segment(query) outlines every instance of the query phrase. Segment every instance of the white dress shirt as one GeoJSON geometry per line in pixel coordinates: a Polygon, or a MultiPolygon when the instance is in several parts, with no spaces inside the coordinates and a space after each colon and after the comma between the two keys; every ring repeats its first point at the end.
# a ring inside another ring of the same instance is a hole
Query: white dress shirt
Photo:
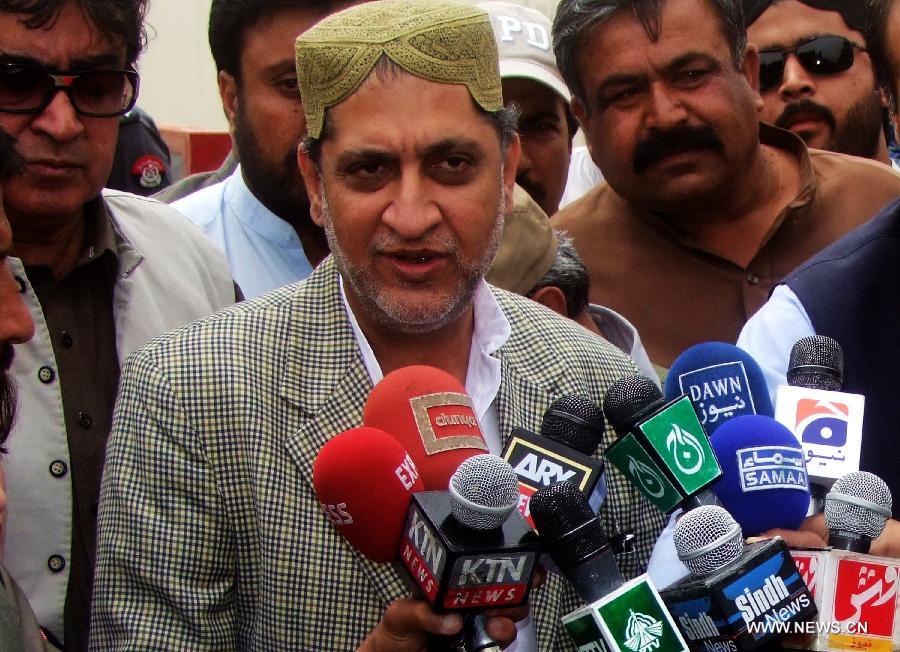
{"type": "Polygon", "coordinates": [[[245,298],[250,299],[274,289],[306,278],[313,271],[296,231],[290,224],[270,211],[248,190],[239,165],[232,175],[223,181],[195,192],[171,204],[177,210],[202,229],[227,256],[235,281],[241,289],[245,298]]]}

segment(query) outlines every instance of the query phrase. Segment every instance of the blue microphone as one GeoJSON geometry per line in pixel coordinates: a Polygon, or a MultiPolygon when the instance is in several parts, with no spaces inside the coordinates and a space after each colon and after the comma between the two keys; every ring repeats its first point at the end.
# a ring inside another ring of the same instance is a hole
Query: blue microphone
{"type": "Polygon", "coordinates": [[[810,494],[807,471],[802,447],[796,438],[784,425],[767,416],[745,415],[728,420],[710,436],[710,441],[722,468],[723,475],[712,488],[722,504],[740,525],[745,536],[754,536],[773,528],[797,529],[806,515],[809,506],[810,494]]]}
{"type": "Polygon", "coordinates": [[[685,393],[689,396],[707,433],[711,435],[720,426],[730,420],[739,416],[756,414],[771,417],[775,415],[763,373],[757,362],[746,352],[734,345],[721,342],[707,342],[690,347],[677,358],[671,367],[665,383],[665,398],[671,400],[685,393]]]}

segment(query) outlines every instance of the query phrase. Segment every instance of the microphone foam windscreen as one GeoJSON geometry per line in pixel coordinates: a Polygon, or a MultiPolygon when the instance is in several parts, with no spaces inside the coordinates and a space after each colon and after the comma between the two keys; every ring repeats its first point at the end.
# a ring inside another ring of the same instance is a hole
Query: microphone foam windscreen
{"type": "Polygon", "coordinates": [[[663,395],[654,382],[642,374],[628,374],[614,381],[609,387],[603,400],[603,411],[607,420],[618,435],[622,436],[630,430],[635,422],[635,417],[649,407],[663,400],[663,395]]]}
{"type": "Polygon", "coordinates": [[[581,396],[565,395],[556,399],[544,414],[540,434],[586,455],[593,455],[601,441],[605,426],[602,410],[589,399],[581,396]]]}
{"type": "Polygon", "coordinates": [[[670,401],[683,394],[689,395],[706,430],[710,434],[729,419],[744,415],[755,414],[773,417],[774,411],[763,372],[751,355],[734,345],[721,342],[706,342],[691,347],[683,352],[672,365],[666,378],[665,389],[666,400],[670,401]]]}
{"type": "Polygon", "coordinates": [[[607,538],[599,519],[595,515],[590,506],[588,498],[571,481],[563,481],[538,489],[529,502],[532,517],[542,540],[546,544],[551,557],[561,570],[565,570],[599,550],[607,546],[607,538]],[[567,537],[558,545],[554,545],[563,537],[567,537]]]}
{"type": "Polygon", "coordinates": [[[414,463],[400,444],[386,432],[373,427],[359,427],[344,432],[332,438],[321,449],[313,465],[313,484],[318,498],[332,522],[351,545],[369,559],[381,563],[395,560],[412,493],[425,490],[414,463]]]}
{"type": "Polygon", "coordinates": [[[887,519],[891,516],[892,498],[890,490],[884,481],[874,474],[863,471],[856,471],[845,475],[835,482],[825,500],[825,520],[827,529],[849,531],[873,539],[877,538],[884,529],[887,519]]]}
{"type": "Polygon", "coordinates": [[[463,462],[451,478],[449,485],[451,499],[451,512],[456,520],[467,527],[478,530],[489,530],[501,526],[517,504],[519,495],[518,479],[511,465],[500,457],[489,454],[482,454],[471,457],[463,462]]]}
{"type": "Polygon", "coordinates": [[[740,527],[726,510],[721,507],[713,505],[705,505],[684,513],[678,521],[674,530],[673,539],[679,558],[695,576],[702,577],[711,573],[738,558],[743,548],[743,539],[740,527]]]}
{"type": "Polygon", "coordinates": [[[754,536],[773,528],[797,529],[807,514],[810,496],[807,471],[802,447],[794,435],[783,425],[770,417],[755,415],[746,415],[729,420],[711,435],[710,441],[724,475],[711,487],[724,506],[740,525],[747,536],[754,536]]]}
{"type": "Polygon", "coordinates": [[[821,335],[814,335],[802,338],[795,343],[791,351],[786,377],[789,385],[831,391],[838,391],[842,390],[844,363],[842,349],[837,341],[829,337],[821,335]]]}
{"type": "Polygon", "coordinates": [[[488,452],[471,400],[461,383],[449,374],[437,368],[417,365],[405,367],[389,373],[374,387],[364,407],[363,424],[383,429],[394,436],[409,453],[419,469],[426,490],[446,490],[451,476],[464,460],[474,455],[488,452]]]}

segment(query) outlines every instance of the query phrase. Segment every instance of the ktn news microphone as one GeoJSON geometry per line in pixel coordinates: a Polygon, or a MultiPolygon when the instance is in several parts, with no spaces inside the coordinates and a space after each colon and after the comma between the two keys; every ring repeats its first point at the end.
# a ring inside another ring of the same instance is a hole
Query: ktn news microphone
{"type": "Polygon", "coordinates": [[[624,583],[617,566],[614,553],[608,541],[599,518],[594,513],[586,496],[571,482],[565,481],[538,489],[532,500],[532,511],[544,548],[560,571],[587,605],[564,617],[563,623],[579,650],[687,650],[686,644],[664,606],[658,593],[646,575],[624,583]]]}
{"type": "Polygon", "coordinates": [[[734,345],[721,342],[705,342],[688,348],[672,363],[665,384],[665,398],[671,402],[685,393],[689,396],[708,435],[712,436],[718,427],[736,417],[750,415],[774,416],[774,411],[762,370],[750,354],[734,345]]]}
{"type": "Polygon", "coordinates": [[[692,571],[690,575],[662,591],[663,600],[689,643],[691,650],[739,651],[780,649],[779,639],[781,632],[773,623],[803,622],[816,613],[815,603],[784,542],[780,537],[745,546],[741,527],[724,508],[713,505],[705,505],[684,514],[675,526],[674,539],[679,558],[692,571]]]}
{"type": "Polygon", "coordinates": [[[451,485],[464,503],[465,512],[453,506],[449,491],[423,492],[418,470],[406,451],[384,431],[364,426],[340,434],[325,444],[314,462],[313,481],[319,499],[334,524],[352,546],[368,558],[379,563],[398,561],[409,583],[439,611],[466,611],[465,641],[458,648],[471,651],[496,649],[472,607],[481,591],[506,606],[525,602],[537,557],[535,537],[522,519],[480,535],[459,522],[461,513],[475,519],[473,527],[483,525],[485,518],[497,520],[499,509],[489,501],[508,500],[503,510],[513,510],[515,476],[500,458],[488,456],[493,464],[487,469],[473,457],[451,479],[451,485]],[[435,601],[450,592],[453,599],[446,605],[435,601]],[[496,482],[505,482],[513,491],[499,491],[496,482]],[[520,603],[510,599],[509,590],[523,596],[520,603]],[[462,606],[460,596],[465,596],[467,604],[462,606]],[[524,547],[515,537],[525,538],[524,547]],[[525,581],[524,589],[515,579],[525,581]]]}
{"type": "Polygon", "coordinates": [[[723,506],[740,525],[745,537],[756,536],[774,528],[796,530],[807,515],[810,498],[809,483],[803,450],[796,438],[785,426],[768,416],[744,415],[729,420],[716,429],[710,436],[710,441],[723,472],[712,488],[723,506]]]}
{"type": "Polygon", "coordinates": [[[880,535],[891,512],[892,498],[887,486],[878,476],[857,470],[835,481],[825,500],[825,522],[829,532],[827,549],[800,548],[791,550],[793,558],[817,604],[819,616],[804,633],[791,636],[786,643],[799,649],[816,650],[842,649],[847,650],[900,650],[900,612],[898,608],[898,572],[897,559],[868,555],[870,542],[880,535]]]}
{"type": "Polygon", "coordinates": [[[689,396],[685,394],[667,402],[658,387],[648,378],[639,374],[629,374],[612,383],[604,398],[603,408],[606,418],[619,437],[604,453],[605,458],[620,470],[631,483],[656,507],[667,514],[680,507],[688,511],[702,504],[719,502],[709,487],[722,473],[707,436],[689,396]]]}
{"type": "Polygon", "coordinates": [[[821,512],[825,493],[837,479],[850,472],[859,470],[865,398],[861,395],[841,392],[843,381],[843,355],[840,345],[831,338],[819,335],[801,338],[792,347],[787,375],[788,384],[777,388],[775,406],[775,418],[793,432],[802,445],[813,495],[813,511],[821,512]]]}
{"type": "Polygon", "coordinates": [[[533,528],[534,524],[530,514],[530,499],[538,489],[562,481],[570,481],[589,497],[594,511],[598,511],[606,492],[603,461],[593,457],[601,441],[605,425],[602,412],[590,399],[579,396],[561,396],[554,401],[544,414],[539,435],[524,428],[513,428],[501,456],[512,465],[519,482],[519,510],[533,528]]]}

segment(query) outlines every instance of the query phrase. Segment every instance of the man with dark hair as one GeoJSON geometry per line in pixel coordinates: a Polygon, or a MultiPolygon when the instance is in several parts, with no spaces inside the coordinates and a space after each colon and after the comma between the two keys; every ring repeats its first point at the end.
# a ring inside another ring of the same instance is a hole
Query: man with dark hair
{"type": "Polygon", "coordinates": [[[295,37],[336,9],[352,4],[355,0],[213,0],[210,11],[209,42],[218,71],[219,90],[234,142],[234,155],[241,163],[228,178],[175,201],[171,205],[200,227],[227,254],[235,280],[247,299],[278,287],[305,278],[328,253],[324,232],[310,220],[308,199],[297,169],[296,151],[306,128],[298,93],[293,48],[295,37]]]}
{"type": "Polygon", "coordinates": [[[606,182],[555,215],[551,222],[570,233],[587,266],[592,283],[591,301],[618,311],[638,328],[652,361],[666,368],[689,346],[706,341],[735,341],[745,321],[765,302],[769,289],[799,263],[863,222],[900,193],[900,178],[889,168],[874,162],[808,149],[796,135],[758,122],[762,99],[757,91],[759,52],[747,45],[740,0],[562,0],[554,25],[554,46],[560,70],[574,96],[572,106],[606,182]]]}
{"type": "MultiPolygon", "coordinates": [[[[426,647],[425,632],[452,634],[462,626],[458,615],[436,616],[422,600],[413,600],[396,566],[361,559],[333,526],[314,495],[311,475],[316,455],[333,436],[361,423],[363,403],[383,374],[416,363],[445,369],[468,388],[489,450],[500,452],[514,425],[534,429],[551,401],[561,394],[587,394],[600,401],[608,384],[634,367],[622,353],[580,327],[516,295],[489,287],[483,277],[497,249],[514,182],[520,147],[513,112],[503,106],[496,47],[487,15],[474,7],[426,0],[390,0],[359,5],[324,19],[297,40],[297,65],[309,135],[299,161],[315,222],[325,229],[332,254],[307,279],[158,339],[131,358],[124,373],[104,478],[92,641],[97,649],[198,649],[419,651],[426,647]]],[[[552,575],[530,595],[532,628],[524,621],[517,650],[573,650],[559,619],[580,602],[561,577],[552,575]]],[[[637,553],[621,563],[625,576],[641,573],[663,517],[614,473],[600,515],[610,532],[612,520],[637,536],[637,553]]],[[[506,643],[517,634],[509,618],[490,618],[488,633],[506,643]]]]}
{"type": "Polygon", "coordinates": [[[859,0],[743,0],[748,28],[748,38],[760,51],[759,87],[764,103],[760,120],[792,131],[801,137],[808,146],[877,160],[890,164],[885,133],[886,102],[878,84],[863,32],[865,28],[866,3],[859,0]]]}
{"type": "Polygon", "coordinates": [[[159,334],[233,303],[234,289],[225,260],[203,236],[172,209],[157,202],[121,192],[101,191],[112,166],[120,115],[131,109],[137,96],[138,78],[133,66],[143,43],[144,0],[0,0],[0,126],[15,138],[25,166],[4,184],[3,202],[13,231],[12,254],[7,263],[38,328],[34,339],[18,346],[13,371],[20,392],[20,416],[8,443],[11,453],[7,470],[10,510],[4,558],[45,627],[70,650],[86,649],[95,544],[96,511],[103,460],[117,389],[120,363],[132,351],[159,334]]]}
{"type": "MultiPolygon", "coordinates": [[[[900,254],[900,201],[894,201],[869,222],[845,236],[802,265],[775,288],[770,299],[745,326],[737,343],[755,357],[765,373],[772,394],[780,384],[784,384],[791,350],[797,339],[818,333],[834,338],[842,347],[845,366],[843,390],[866,396],[860,467],[883,478],[895,496],[900,495],[900,440],[894,435],[896,420],[894,379],[900,360],[900,349],[897,345],[900,298],[900,283],[896,269],[900,254]]],[[[872,59],[886,93],[895,98],[900,90],[900,0],[873,0],[867,37],[872,59]]],[[[899,501],[894,500],[894,517],[898,516],[899,501]]],[[[899,545],[894,548],[894,555],[900,555],[899,545]]]]}

